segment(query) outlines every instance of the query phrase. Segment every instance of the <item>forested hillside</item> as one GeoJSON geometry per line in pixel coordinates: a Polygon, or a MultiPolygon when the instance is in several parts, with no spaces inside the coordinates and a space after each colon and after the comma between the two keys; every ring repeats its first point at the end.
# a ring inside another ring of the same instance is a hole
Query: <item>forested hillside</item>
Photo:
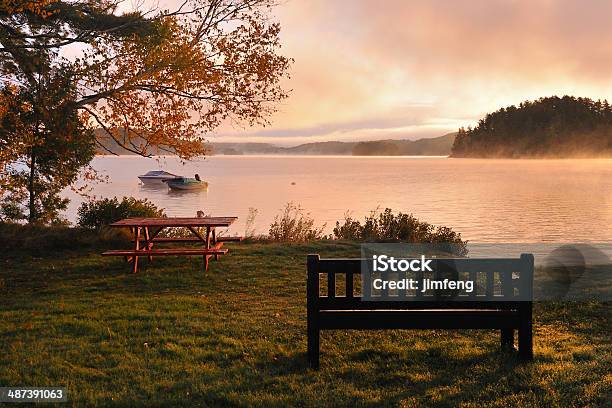
{"type": "Polygon", "coordinates": [[[525,101],[518,106],[510,106],[486,115],[475,128],[459,129],[450,154],[454,157],[595,157],[612,156],[612,106],[606,101],[594,101],[590,99],[566,96],[542,98],[534,101],[525,101]]]}

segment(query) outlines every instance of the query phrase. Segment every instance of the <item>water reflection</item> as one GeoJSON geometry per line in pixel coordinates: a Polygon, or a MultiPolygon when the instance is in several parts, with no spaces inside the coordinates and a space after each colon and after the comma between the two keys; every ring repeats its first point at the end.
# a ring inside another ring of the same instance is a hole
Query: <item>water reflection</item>
{"type": "Polygon", "coordinates": [[[169,188],[166,184],[160,184],[140,184],[140,188],[142,191],[161,192],[166,192],[170,189],[169,188]]]}
{"type": "Polygon", "coordinates": [[[174,196],[187,196],[197,194],[202,194],[207,195],[208,191],[208,187],[197,188],[199,189],[188,190],[168,189],[167,191],[169,195],[174,196]]]}

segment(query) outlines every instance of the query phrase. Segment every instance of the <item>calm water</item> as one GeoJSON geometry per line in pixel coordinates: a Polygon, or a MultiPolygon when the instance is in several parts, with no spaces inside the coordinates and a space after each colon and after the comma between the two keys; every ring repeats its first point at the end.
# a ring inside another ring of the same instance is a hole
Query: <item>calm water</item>
{"type": "MultiPolygon", "coordinates": [[[[360,219],[371,210],[385,207],[412,213],[419,218],[434,224],[450,226],[469,240],[481,242],[599,242],[612,240],[612,160],[497,160],[399,157],[323,157],[217,156],[185,164],[173,159],[158,160],[127,156],[123,157],[97,157],[92,164],[100,173],[109,177],[109,183],[96,185],[93,193],[98,197],[131,196],[149,199],[172,216],[194,216],[197,210],[216,216],[238,216],[239,220],[230,231],[244,234],[244,223],[250,207],[258,209],[255,225],[258,232],[266,232],[269,225],[287,202],[299,203],[320,224],[326,223],[328,232],[347,211],[360,219]],[[209,191],[176,193],[141,186],[136,176],[159,168],[188,176],[198,173],[209,182],[209,191]]],[[[67,216],[72,221],[76,220],[76,210],[82,199],[67,193],[73,199],[67,216]]]]}

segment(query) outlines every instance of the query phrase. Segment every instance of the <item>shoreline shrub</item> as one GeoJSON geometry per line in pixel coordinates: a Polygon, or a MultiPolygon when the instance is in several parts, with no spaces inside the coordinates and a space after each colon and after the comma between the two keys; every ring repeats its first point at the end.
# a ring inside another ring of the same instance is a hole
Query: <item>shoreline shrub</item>
{"type": "Polygon", "coordinates": [[[343,223],[337,221],[333,233],[334,239],[367,242],[392,242],[446,244],[452,244],[453,251],[459,255],[467,255],[467,240],[462,239],[460,234],[445,226],[436,226],[420,220],[410,214],[399,212],[395,215],[390,208],[386,208],[383,212],[379,213],[372,211],[365,219],[363,223],[354,219],[347,213],[343,223]]]}
{"type": "Polygon", "coordinates": [[[123,197],[121,201],[114,197],[82,203],[78,211],[78,219],[77,224],[83,228],[99,230],[103,227],[125,218],[132,217],[165,217],[164,209],[161,209],[147,199],[137,199],[133,197],[123,197]]]}
{"type": "Polygon", "coordinates": [[[276,215],[273,222],[270,226],[268,236],[269,240],[275,242],[303,242],[319,240],[326,238],[323,233],[326,224],[319,228],[314,227],[314,221],[309,213],[305,213],[301,207],[290,202],[285,207],[280,215],[276,215]]]}

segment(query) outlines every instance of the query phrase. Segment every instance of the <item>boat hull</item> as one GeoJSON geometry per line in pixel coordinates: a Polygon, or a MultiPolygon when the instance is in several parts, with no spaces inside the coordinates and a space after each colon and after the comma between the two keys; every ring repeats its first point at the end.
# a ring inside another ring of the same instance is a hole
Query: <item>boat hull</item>
{"type": "Polygon", "coordinates": [[[145,185],[152,186],[164,186],[167,181],[173,179],[173,177],[151,177],[139,176],[140,181],[145,185]]]}
{"type": "Polygon", "coordinates": [[[169,188],[173,190],[186,191],[192,191],[203,190],[208,188],[208,183],[206,182],[194,183],[190,183],[186,184],[181,182],[168,181],[167,184],[169,188]]]}

